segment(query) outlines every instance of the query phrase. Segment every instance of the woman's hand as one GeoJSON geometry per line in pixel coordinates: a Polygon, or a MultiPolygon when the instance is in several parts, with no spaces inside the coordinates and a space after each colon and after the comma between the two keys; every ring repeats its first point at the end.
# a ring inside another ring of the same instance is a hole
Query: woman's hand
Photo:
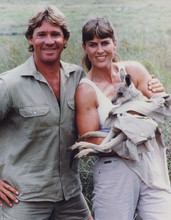
{"type": "Polygon", "coordinates": [[[154,93],[163,92],[164,91],[164,87],[163,86],[157,78],[154,78],[154,75],[152,75],[152,79],[149,81],[148,85],[148,89],[152,91],[154,93]]]}
{"type": "Polygon", "coordinates": [[[2,201],[3,201],[10,207],[12,207],[12,202],[16,203],[17,204],[19,202],[13,194],[17,195],[20,193],[17,190],[7,183],[2,180],[0,180],[0,206],[2,206],[2,201]]]}

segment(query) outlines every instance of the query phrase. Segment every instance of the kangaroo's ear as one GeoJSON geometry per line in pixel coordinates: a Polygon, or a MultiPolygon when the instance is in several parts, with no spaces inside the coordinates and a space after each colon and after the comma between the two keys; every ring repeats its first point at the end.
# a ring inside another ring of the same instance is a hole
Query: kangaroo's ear
{"type": "Polygon", "coordinates": [[[126,74],[123,68],[121,68],[120,72],[120,76],[121,82],[124,82],[125,80],[126,74]]]}
{"type": "Polygon", "coordinates": [[[128,73],[125,78],[125,81],[128,87],[130,86],[132,81],[131,82],[131,77],[128,73]]]}

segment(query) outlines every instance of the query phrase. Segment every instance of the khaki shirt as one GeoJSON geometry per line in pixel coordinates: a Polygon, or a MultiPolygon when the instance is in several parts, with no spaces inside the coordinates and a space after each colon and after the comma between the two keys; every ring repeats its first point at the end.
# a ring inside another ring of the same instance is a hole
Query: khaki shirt
{"type": "Polygon", "coordinates": [[[10,71],[0,74],[0,177],[17,189],[20,193],[18,197],[22,201],[59,201],[63,199],[68,199],[79,194],[81,190],[81,186],[78,171],[78,160],[75,160],[71,168],[69,167],[71,152],[67,148],[76,142],[77,134],[75,116],[75,106],[74,97],[76,88],[80,80],[84,75],[83,69],[73,64],[61,62],[60,77],[60,107],[52,90],[43,76],[36,69],[32,55],[25,63],[10,71]]]}

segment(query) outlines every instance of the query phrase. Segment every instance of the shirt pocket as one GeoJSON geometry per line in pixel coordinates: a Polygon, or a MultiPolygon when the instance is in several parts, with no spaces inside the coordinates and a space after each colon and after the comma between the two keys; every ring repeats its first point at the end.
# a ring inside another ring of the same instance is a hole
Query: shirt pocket
{"type": "Polygon", "coordinates": [[[49,106],[48,105],[45,105],[41,106],[32,106],[20,107],[19,110],[20,114],[24,117],[26,118],[35,117],[43,116],[47,114],[48,114],[49,110],[49,106]]]}
{"type": "Polygon", "coordinates": [[[50,109],[48,105],[35,105],[31,106],[24,106],[19,108],[19,113],[22,119],[23,126],[24,132],[27,136],[33,137],[38,136],[47,136],[50,134],[52,125],[49,115],[50,109]]]}
{"type": "Polygon", "coordinates": [[[66,101],[68,102],[67,103],[70,110],[75,111],[75,103],[74,99],[70,99],[66,101]]]}

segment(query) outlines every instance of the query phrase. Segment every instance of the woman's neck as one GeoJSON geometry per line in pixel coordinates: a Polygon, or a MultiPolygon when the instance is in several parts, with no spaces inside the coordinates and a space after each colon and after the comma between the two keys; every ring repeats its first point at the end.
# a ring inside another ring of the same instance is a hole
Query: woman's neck
{"type": "Polygon", "coordinates": [[[115,78],[116,74],[118,73],[118,69],[117,65],[116,65],[113,63],[114,64],[109,67],[101,68],[92,67],[88,74],[88,78],[94,82],[106,81],[110,83],[111,81],[112,83],[115,78]]]}

